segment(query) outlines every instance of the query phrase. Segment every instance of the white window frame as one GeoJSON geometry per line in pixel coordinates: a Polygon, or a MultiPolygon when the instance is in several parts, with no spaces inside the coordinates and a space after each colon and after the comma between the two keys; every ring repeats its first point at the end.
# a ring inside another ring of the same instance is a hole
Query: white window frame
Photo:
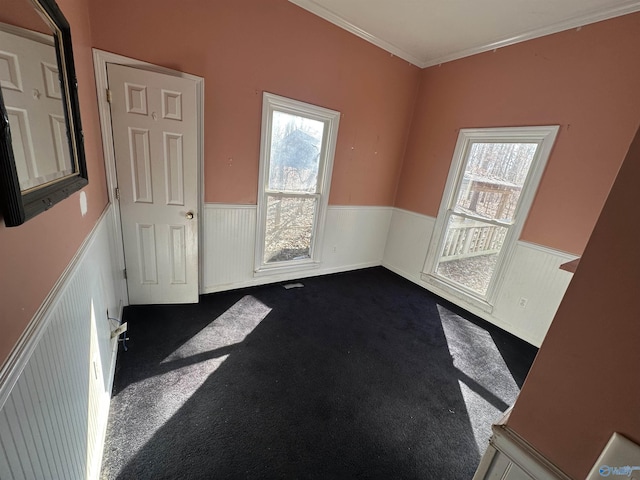
{"type": "Polygon", "coordinates": [[[258,199],[254,276],[316,268],[320,266],[322,246],[331,179],[339,126],[340,112],[269,93],[264,91],[263,96],[258,199]],[[325,123],[324,127],[318,173],[318,184],[316,192],[312,193],[277,191],[268,189],[270,161],[273,112],[276,111],[301,116],[325,123]],[[285,261],[270,264],[264,263],[267,205],[268,195],[278,195],[300,197],[313,197],[317,199],[311,241],[309,258],[285,261]]]}
{"type": "Polygon", "coordinates": [[[560,126],[513,127],[466,129],[460,130],[446,184],[421,277],[424,281],[487,312],[491,312],[504,277],[504,271],[512,256],[515,245],[518,240],[536,194],[539,184],[560,126]],[[449,282],[436,274],[437,265],[443,246],[448,218],[453,210],[456,194],[461,183],[470,146],[475,142],[498,143],[539,143],[524,185],[514,217],[514,222],[510,225],[499,222],[489,222],[507,227],[507,234],[497,260],[492,279],[485,295],[481,295],[463,286],[449,282]]]}

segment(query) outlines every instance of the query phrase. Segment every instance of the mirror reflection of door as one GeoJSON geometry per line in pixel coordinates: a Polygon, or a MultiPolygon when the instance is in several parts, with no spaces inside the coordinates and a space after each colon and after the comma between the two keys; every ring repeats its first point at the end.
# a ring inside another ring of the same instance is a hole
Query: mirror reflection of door
{"type": "Polygon", "coordinates": [[[55,49],[52,36],[0,24],[0,82],[10,125],[14,156],[21,190],[26,191],[56,180],[73,173],[74,169],[71,158],[55,49]]]}

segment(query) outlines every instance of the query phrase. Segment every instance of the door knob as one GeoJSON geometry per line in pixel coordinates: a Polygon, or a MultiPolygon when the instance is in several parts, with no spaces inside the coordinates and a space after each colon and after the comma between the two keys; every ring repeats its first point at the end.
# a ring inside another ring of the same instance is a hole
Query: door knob
{"type": "Polygon", "coordinates": [[[190,220],[194,218],[194,213],[192,212],[187,212],[185,216],[188,220],[190,220]]]}

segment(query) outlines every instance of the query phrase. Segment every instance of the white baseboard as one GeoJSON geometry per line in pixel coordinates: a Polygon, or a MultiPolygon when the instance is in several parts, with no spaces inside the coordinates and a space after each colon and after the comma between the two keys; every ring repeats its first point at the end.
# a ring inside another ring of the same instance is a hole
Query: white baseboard
{"type": "Polygon", "coordinates": [[[236,289],[263,285],[301,279],[324,275],[344,272],[373,267],[380,266],[380,262],[373,262],[371,263],[366,263],[341,267],[337,267],[328,269],[317,269],[305,271],[300,271],[277,275],[271,275],[267,277],[256,277],[252,279],[235,283],[205,287],[203,293],[207,294],[236,289]]]}

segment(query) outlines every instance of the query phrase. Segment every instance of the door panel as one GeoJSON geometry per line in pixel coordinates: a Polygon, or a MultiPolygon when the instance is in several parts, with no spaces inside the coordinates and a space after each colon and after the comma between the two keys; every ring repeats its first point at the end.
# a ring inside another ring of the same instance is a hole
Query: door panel
{"type": "Polygon", "coordinates": [[[107,64],[109,87],[112,93],[111,111],[125,255],[130,304],[164,303],[194,303],[198,301],[198,243],[197,219],[198,197],[196,84],[191,80],[113,64],[107,64]]]}

